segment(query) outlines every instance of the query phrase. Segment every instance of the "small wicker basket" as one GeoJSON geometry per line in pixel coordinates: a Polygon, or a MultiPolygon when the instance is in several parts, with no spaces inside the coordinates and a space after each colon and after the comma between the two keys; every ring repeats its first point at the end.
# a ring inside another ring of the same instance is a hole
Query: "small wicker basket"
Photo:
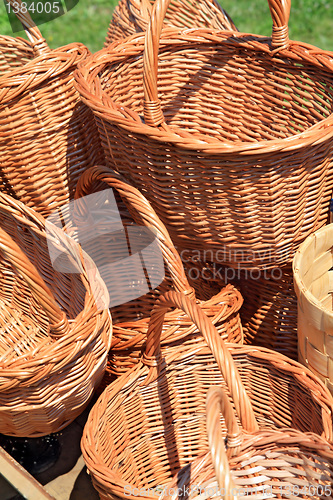
{"type": "Polygon", "coordinates": [[[108,296],[104,283],[96,271],[85,271],[78,248],[72,245],[72,256],[77,266],[77,274],[65,274],[57,272],[52,266],[49,254],[49,243],[53,244],[59,251],[68,252],[68,237],[60,230],[52,236],[49,229],[47,236],[45,230],[45,220],[40,215],[4,193],[0,193],[0,433],[20,437],[37,437],[59,431],[73,421],[85,408],[103,376],[112,335],[111,317],[107,308],[108,296]],[[105,309],[98,308],[96,304],[106,303],[105,309]]]}
{"type": "MultiPolygon", "coordinates": [[[[198,304],[214,324],[222,338],[229,342],[243,344],[243,333],[239,313],[243,300],[240,292],[231,283],[226,287],[219,283],[213,287],[202,287],[204,279],[195,280],[196,294],[188,282],[181,259],[173,244],[165,227],[158,217],[145,197],[135,188],[116,172],[99,165],[86,171],[79,179],[75,196],[79,203],[81,198],[91,194],[96,189],[101,189],[102,185],[114,189],[128,208],[125,224],[127,228],[135,221],[139,225],[151,228],[159,243],[165,263],[165,277],[161,284],[152,291],[134,300],[110,309],[113,320],[113,339],[106,372],[103,383],[103,387],[138,363],[144,351],[150,314],[157,297],[162,293],[172,289],[196,298],[198,304]]],[[[203,341],[202,336],[182,311],[176,310],[166,313],[161,342],[164,356],[170,347],[194,344],[198,347],[203,341]]],[[[123,257],[123,246],[119,244],[119,251],[115,251],[115,242],[110,239],[110,245],[99,246],[95,253],[95,241],[91,240],[94,248],[84,247],[97,265],[105,260],[106,255],[123,257]]],[[[129,275],[130,269],[119,266],[118,279],[129,275]]],[[[110,291],[110,295],[122,293],[114,285],[110,291]]],[[[134,249],[140,247],[132,241],[133,237],[131,234],[131,245],[134,249]]],[[[83,225],[87,216],[82,206],[83,225]]],[[[75,224],[80,225],[80,220],[77,216],[75,224]]],[[[108,283],[107,275],[104,282],[108,283]]],[[[122,207],[121,212],[125,212],[122,207]]]]}

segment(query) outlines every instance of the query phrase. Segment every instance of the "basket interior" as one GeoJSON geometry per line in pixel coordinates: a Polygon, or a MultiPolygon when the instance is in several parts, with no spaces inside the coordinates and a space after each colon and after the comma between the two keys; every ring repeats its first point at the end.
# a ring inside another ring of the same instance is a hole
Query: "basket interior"
{"type": "MultiPolygon", "coordinates": [[[[332,461],[331,462],[332,451],[326,443],[311,435],[313,441],[309,443],[309,437],[299,433],[293,434],[288,445],[281,443],[281,435],[274,438],[280,441],[267,444],[267,434],[265,433],[260,440],[259,435],[253,445],[245,440],[241,451],[234,457],[229,457],[230,474],[241,499],[245,499],[249,494],[259,500],[272,497],[281,498],[288,498],[292,495],[296,498],[312,498],[318,500],[323,498],[324,494],[330,495],[333,476],[332,461]]],[[[161,500],[170,499],[170,494],[178,489],[178,484],[184,485],[190,492],[189,499],[199,498],[204,493],[211,498],[221,500],[220,489],[213,466],[210,451],[206,454],[182,469],[166,487],[161,500]]]]}
{"type": "MultiPolygon", "coordinates": [[[[145,376],[141,376],[111,397],[112,385],[104,392],[96,406],[94,416],[96,420],[86,423],[92,426],[94,439],[89,439],[89,446],[85,440],[82,445],[94,448],[93,457],[99,456],[100,463],[104,464],[126,483],[139,488],[157,488],[166,484],[179,469],[203,453],[207,451],[205,404],[207,391],[211,385],[221,385],[225,387],[225,383],[208,349],[204,349],[194,355],[184,355],[176,361],[169,363],[166,369],[162,371],[157,381],[146,386],[139,387],[145,376]]],[[[261,429],[292,427],[303,431],[323,432],[322,407],[305,380],[301,380],[288,369],[278,370],[269,362],[240,348],[233,350],[233,357],[252,403],[261,429]]],[[[224,431],[225,427],[222,419],[221,421],[224,431]]]]}
{"type": "MultiPolygon", "coordinates": [[[[328,117],[332,112],[333,90],[330,72],[323,65],[308,62],[299,57],[299,62],[295,63],[291,58],[279,56],[274,57],[264,52],[269,50],[267,44],[263,39],[244,35],[240,39],[230,38],[221,32],[212,39],[201,41],[191,39],[189,34],[185,43],[161,43],[159,54],[158,90],[166,122],[174,128],[180,128],[192,134],[200,134],[225,142],[254,142],[286,138],[301,133],[328,117]],[[262,44],[263,50],[254,51],[249,48],[251,42],[262,44]],[[214,41],[219,36],[219,42],[214,41]]],[[[103,89],[116,102],[143,116],[142,57],[134,56],[104,67],[100,74],[103,89]]]]}
{"type": "MultiPolygon", "coordinates": [[[[38,345],[44,345],[53,341],[48,338],[49,328],[49,321],[41,305],[35,298],[23,277],[14,269],[10,260],[0,255],[0,360],[7,351],[6,362],[10,361],[8,356],[17,357],[28,354],[38,345]]],[[[86,290],[81,279],[80,275],[62,273],[55,270],[50,259],[49,250],[45,232],[32,228],[33,224],[22,216],[18,218],[10,212],[1,211],[1,227],[11,236],[38,271],[51,291],[61,309],[65,312],[68,320],[74,320],[83,309],[85,300],[86,290]]]]}

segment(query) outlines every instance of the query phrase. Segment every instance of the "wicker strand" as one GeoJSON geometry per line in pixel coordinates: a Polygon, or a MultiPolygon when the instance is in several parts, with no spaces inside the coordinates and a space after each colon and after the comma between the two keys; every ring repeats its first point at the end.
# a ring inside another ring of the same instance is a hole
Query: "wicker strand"
{"type": "Polygon", "coordinates": [[[35,57],[37,57],[39,56],[50,52],[50,49],[45,39],[43,38],[39,40],[32,44],[33,50],[35,57]]]}
{"type": "MultiPolygon", "coordinates": [[[[220,491],[225,490],[224,500],[235,500],[236,496],[231,492],[236,489],[230,473],[228,457],[225,451],[225,445],[222,436],[220,421],[220,410],[225,418],[228,433],[227,438],[229,442],[229,431],[233,436],[236,434],[241,445],[241,433],[239,428],[230,403],[223,390],[218,387],[211,387],[208,392],[206,401],[207,423],[207,428],[208,440],[213,463],[220,491]]],[[[233,448],[232,451],[235,456],[239,452],[239,448],[233,448]]]]}

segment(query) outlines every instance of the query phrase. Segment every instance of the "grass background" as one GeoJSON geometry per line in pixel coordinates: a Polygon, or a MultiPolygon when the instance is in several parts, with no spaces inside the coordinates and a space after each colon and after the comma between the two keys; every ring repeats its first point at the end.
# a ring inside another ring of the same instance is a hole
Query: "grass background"
{"type": "MultiPolygon", "coordinates": [[[[117,0],[79,0],[78,4],[70,11],[63,16],[40,26],[41,31],[52,49],[76,41],[84,43],[90,50],[94,52],[102,48],[111,16],[117,0]]],[[[290,38],[312,44],[324,49],[333,50],[333,0],[292,0],[292,7],[289,26],[290,30],[290,38]]],[[[271,20],[267,0],[220,0],[221,5],[226,9],[240,31],[265,35],[269,36],[271,32],[271,20]]],[[[0,4],[0,34],[13,36],[12,30],[7,15],[3,0],[0,4]]],[[[25,32],[18,32],[15,36],[25,36],[25,32]]]]}

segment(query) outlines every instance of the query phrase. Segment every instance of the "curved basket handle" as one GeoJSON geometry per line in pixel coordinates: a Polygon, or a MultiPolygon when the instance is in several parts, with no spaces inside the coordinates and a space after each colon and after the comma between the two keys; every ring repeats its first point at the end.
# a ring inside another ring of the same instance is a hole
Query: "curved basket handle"
{"type": "Polygon", "coordinates": [[[273,51],[284,49],[289,47],[289,32],[288,25],[290,13],[291,5],[291,0],[268,0],[269,7],[271,15],[273,21],[272,34],[272,46],[277,50],[273,51]]]}
{"type": "Polygon", "coordinates": [[[240,430],[231,404],[224,390],[220,387],[210,387],[207,393],[206,403],[207,423],[207,432],[210,451],[215,472],[220,492],[224,492],[223,498],[226,500],[234,500],[238,497],[231,492],[236,490],[230,473],[228,457],[224,440],[222,436],[220,421],[220,412],[223,415],[227,429],[227,439],[229,455],[233,456],[237,454],[242,441],[242,434],[240,430]]]}
{"type": "Polygon", "coordinates": [[[129,206],[137,211],[143,221],[145,226],[152,227],[156,230],[163,256],[169,268],[173,283],[176,290],[194,297],[194,291],[188,282],[180,256],[174,246],[166,228],[160,220],[148,201],[137,189],[130,184],[119,174],[106,167],[100,166],[96,166],[88,169],[81,175],[78,181],[75,194],[75,200],[91,193],[91,189],[95,181],[102,181],[111,187],[117,190],[124,202],[129,206]]]}
{"type": "Polygon", "coordinates": [[[243,428],[248,431],[252,432],[259,429],[251,403],[231,354],[212,323],[196,303],[183,294],[178,293],[173,291],[169,291],[157,299],[152,312],[148,328],[146,348],[143,358],[143,363],[149,366],[150,370],[144,383],[147,384],[156,379],[158,375],[162,360],[160,352],[160,339],[165,315],[170,307],[182,309],[199,329],[212,352],[215,359],[228,387],[235,405],[236,410],[241,420],[243,428]]]}
{"type": "MultiPolygon", "coordinates": [[[[152,12],[150,22],[146,31],[143,58],[143,67],[144,115],[145,123],[150,126],[155,127],[162,125],[167,127],[158,97],[157,83],[158,71],[158,57],[160,37],[166,12],[171,0],[155,0],[154,6],[152,12]]],[[[288,28],[291,0],[268,0],[270,10],[273,22],[272,35],[272,45],[276,51],[289,46],[288,28]]]]}
{"type": "Polygon", "coordinates": [[[64,335],[69,332],[70,327],[65,313],[60,309],[54,298],[52,293],[45,283],[36,269],[19,247],[4,230],[0,227],[0,251],[10,262],[15,269],[25,280],[35,298],[41,306],[49,319],[50,325],[50,336],[56,338],[64,335]]]}
{"type": "Polygon", "coordinates": [[[44,53],[48,53],[52,50],[48,46],[39,29],[34,22],[31,17],[27,9],[23,9],[27,12],[22,12],[23,8],[21,0],[4,0],[13,7],[13,11],[22,24],[25,31],[30,41],[33,45],[36,56],[38,56],[44,53]]]}

